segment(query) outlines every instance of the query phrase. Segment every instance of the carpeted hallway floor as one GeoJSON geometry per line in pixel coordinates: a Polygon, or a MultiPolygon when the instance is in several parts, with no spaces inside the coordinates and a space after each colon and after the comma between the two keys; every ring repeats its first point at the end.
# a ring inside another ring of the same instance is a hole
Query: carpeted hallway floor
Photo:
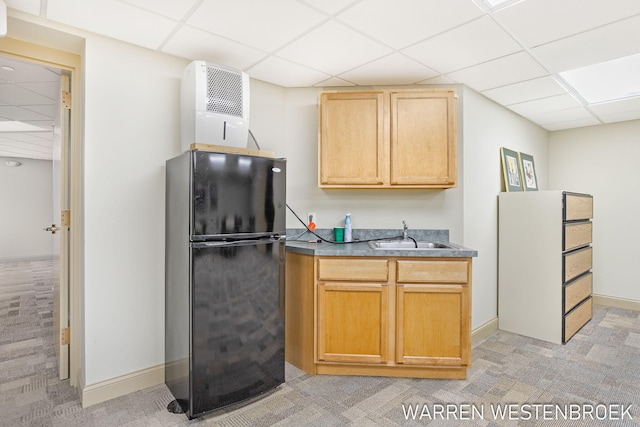
{"type": "Polygon", "coordinates": [[[223,426],[227,427],[262,426],[411,426],[432,425],[531,426],[640,425],[640,312],[595,305],[593,319],[566,345],[556,345],[498,330],[473,347],[473,365],[466,380],[428,380],[367,377],[310,376],[290,365],[286,365],[286,382],[278,391],[255,403],[225,414],[213,414],[190,422],[185,416],[169,413],[165,408],[173,398],[163,384],[97,405],[82,409],[76,392],[64,381],[58,381],[52,341],[52,294],[48,261],[0,262],[0,426],[92,426],[223,426]]]}

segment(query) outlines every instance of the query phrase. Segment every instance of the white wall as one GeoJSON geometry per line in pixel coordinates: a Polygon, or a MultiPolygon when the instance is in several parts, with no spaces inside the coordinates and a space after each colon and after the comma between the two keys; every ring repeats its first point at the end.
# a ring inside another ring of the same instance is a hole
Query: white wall
{"type": "Polygon", "coordinates": [[[637,224],[640,207],[638,188],[640,181],[640,169],[637,164],[640,157],[640,120],[553,132],[550,141],[550,187],[554,189],[588,193],[594,196],[593,243],[594,248],[593,263],[593,294],[640,301],[640,289],[637,285],[638,242],[640,242],[640,228],[637,224]]]}
{"type": "Polygon", "coordinates": [[[53,252],[53,244],[51,234],[44,232],[43,228],[51,225],[53,216],[52,209],[52,161],[25,159],[15,159],[23,164],[19,167],[8,167],[5,163],[6,158],[0,158],[0,260],[50,258],[53,252]]]}
{"type": "Polygon", "coordinates": [[[493,102],[469,88],[465,88],[463,109],[464,115],[464,150],[460,157],[464,163],[464,230],[463,243],[467,246],[478,250],[478,257],[474,258],[472,300],[472,328],[476,328],[497,318],[498,249],[498,194],[505,189],[501,179],[500,146],[533,155],[540,187],[547,190],[548,136],[547,131],[493,102]]]}
{"type": "Polygon", "coordinates": [[[181,74],[188,61],[101,37],[88,34],[86,42],[85,71],[84,205],[85,233],[84,322],[85,384],[91,384],[164,363],[164,193],[165,184],[164,165],[166,160],[179,154],[179,91],[181,74]]]}

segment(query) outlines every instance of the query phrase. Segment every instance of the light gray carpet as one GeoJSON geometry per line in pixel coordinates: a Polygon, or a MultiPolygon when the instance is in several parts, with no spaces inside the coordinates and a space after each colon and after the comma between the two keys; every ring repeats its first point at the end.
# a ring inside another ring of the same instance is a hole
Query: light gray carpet
{"type": "Polygon", "coordinates": [[[577,426],[596,425],[629,426],[640,425],[640,312],[595,305],[593,319],[566,345],[557,345],[501,331],[496,332],[473,348],[473,366],[469,371],[467,380],[429,380],[370,377],[309,376],[292,366],[286,365],[286,383],[276,392],[257,402],[224,414],[213,414],[190,422],[185,416],[169,413],[165,408],[173,398],[163,384],[84,409],[80,405],[77,394],[66,382],[57,380],[55,357],[52,346],[52,300],[49,263],[45,261],[0,263],[0,426],[212,426],[241,427],[248,426],[414,426],[429,425],[534,426],[538,425],[577,426]],[[405,418],[409,405],[418,411],[417,416],[405,418]],[[512,409],[510,414],[493,414],[499,409],[512,409]]]}

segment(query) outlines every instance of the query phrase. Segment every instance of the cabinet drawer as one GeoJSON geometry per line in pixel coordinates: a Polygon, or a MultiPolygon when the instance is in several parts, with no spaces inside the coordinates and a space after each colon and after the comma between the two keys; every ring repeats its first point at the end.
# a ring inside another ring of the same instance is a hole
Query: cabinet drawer
{"type": "Polygon", "coordinates": [[[563,342],[566,342],[592,318],[592,298],[590,297],[563,318],[563,342]]]}
{"type": "Polygon", "coordinates": [[[389,277],[388,272],[388,260],[384,259],[336,258],[319,258],[317,266],[318,280],[337,280],[360,281],[376,281],[387,282],[389,277]]]}
{"type": "Polygon", "coordinates": [[[592,267],[592,250],[591,246],[586,248],[563,254],[563,282],[567,282],[585,272],[589,271],[592,267]]]}
{"type": "Polygon", "coordinates": [[[592,223],[590,222],[568,223],[564,224],[563,229],[563,250],[568,250],[580,247],[588,244],[592,242],[592,223]]]}
{"type": "Polygon", "coordinates": [[[591,296],[592,292],[592,273],[588,273],[587,275],[583,276],[568,284],[564,288],[564,313],[567,313],[587,297],[591,296]]]}
{"type": "Polygon", "coordinates": [[[563,220],[567,221],[589,219],[593,218],[593,198],[591,195],[572,193],[564,193],[564,216],[563,220]]]}
{"type": "Polygon", "coordinates": [[[401,283],[468,283],[470,279],[470,261],[465,258],[460,260],[436,260],[432,261],[412,260],[397,260],[397,282],[401,283]]]}

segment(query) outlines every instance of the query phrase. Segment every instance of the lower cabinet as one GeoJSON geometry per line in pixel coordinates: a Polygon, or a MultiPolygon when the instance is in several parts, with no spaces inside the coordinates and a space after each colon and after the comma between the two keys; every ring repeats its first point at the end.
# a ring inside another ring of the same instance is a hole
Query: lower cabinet
{"type": "Polygon", "coordinates": [[[286,338],[285,356],[287,361],[312,374],[374,375],[431,378],[466,378],[466,370],[470,365],[470,317],[471,258],[451,258],[317,257],[295,253],[287,253],[286,338]],[[301,325],[306,325],[306,334],[299,330],[301,325]]]}

